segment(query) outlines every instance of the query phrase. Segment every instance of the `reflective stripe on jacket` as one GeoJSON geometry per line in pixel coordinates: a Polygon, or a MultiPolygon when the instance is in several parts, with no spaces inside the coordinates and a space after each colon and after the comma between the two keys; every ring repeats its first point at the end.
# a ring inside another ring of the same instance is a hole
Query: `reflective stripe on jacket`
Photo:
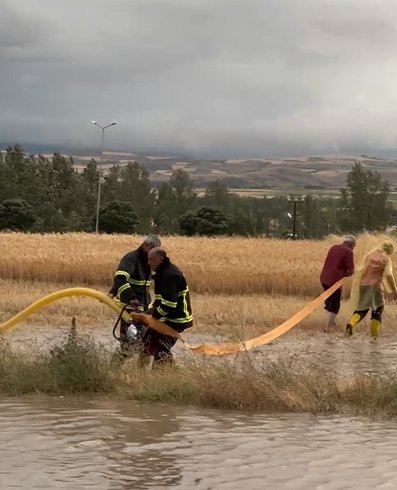
{"type": "Polygon", "coordinates": [[[170,262],[168,258],[165,258],[162,264],[153,276],[155,293],[154,300],[150,307],[151,308],[153,317],[168,324],[176,326],[179,325],[187,328],[192,325],[193,319],[189,290],[186,280],[180,269],[170,262]]]}
{"type": "Polygon", "coordinates": [[[141,305],[147,307],[150,302],[150,295],[148,289],[151,283],[150,278],[150,268],[147,262],[147,257],[142,248],[139,248],[125,255],[121,260],[114,277],[114,282],[110,292],[114,295],[117,302],[123,307],[132,300],[137,299],[141,305]]]}

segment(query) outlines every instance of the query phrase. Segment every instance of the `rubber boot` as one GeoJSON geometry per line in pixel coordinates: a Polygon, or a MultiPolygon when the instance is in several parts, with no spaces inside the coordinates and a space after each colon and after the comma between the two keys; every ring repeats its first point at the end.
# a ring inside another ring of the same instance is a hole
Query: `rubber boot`
{"type": "Polygon", "coordinates": [[[354,327],[356,327],[361,320],[361,316],[357,313],[354,313],[351,318],[346,327],[346,336],[352,336],[354,327]]]}
{"type": "Polygon", "coordinates": [[[377,339],[379,335],[380,325],[381,327],[381,323],[380,321],[376,319],[372,319],[370,325],[370,335],[372,339],[377,339]]]}

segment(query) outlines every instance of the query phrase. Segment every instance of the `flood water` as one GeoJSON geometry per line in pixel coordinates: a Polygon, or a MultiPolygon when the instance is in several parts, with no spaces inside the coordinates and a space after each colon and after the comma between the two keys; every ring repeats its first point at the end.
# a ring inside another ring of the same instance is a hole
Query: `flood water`
{"type": "MultiPolygon", "coordinates": [[[[258,363],[281,360],[286,361],[297,359],[301,362],[318,364],[335,372],[342,376],[350,376],[360,374],[377,374],[397,372],[397,342],[395,333],[384,331],[376,343],[370,341],[366,330],[363,328],[351,338],[345,339],[342,332],[323,334],[307,332],[293,333],[283,336],[269,344],[249,352],[255,358],[258,363]]],[[[23,329],[17,329],[11,332],[7,337],[16,349],[31,351],[33,347],[41,352],[63,341],[70,327],[66,326],[56,329],[45,326],[27,326],[23,329]]],[[[110,350],[115,350],[118,344],[113,338],[110,329],[102,326],[98,328],[79,329],[79,333],[83,336],[94,337],[96,341],[104,345],[110,350]]],[[[192,335],[188,333],[185,336],[188,342],[195,344],[204,343],[222,343],[228,340],[206,336],[192,335]]],[[[178,358],[189,356],[189,352],[178,342],[173,350],[178,358]]],[[[195,354],[193,358],[205,361],[208,357],[195,354]]],[[[227,356],[226,359],[234,360],[235,356],[227,356]]]]}
{"type": "MultiPolygon", "coordinates": [[[[107,400],[103,398],[49,398],[41,397],[0,398],[0,489],[170,489],[322,489],[397,489],[397,424],[392,421],[375,422],[364,419],[302,415],[250,415],[232,412],[141,404],[131,401],[107,400]]],[[[306,362],[318,362],[343,375],[397,371],[397,344],[393,335],[385,335],[374,344],[363,333],[347,341],[336,335],[306,335],[286,336],[252,353],[260,362],[297,357],[306,362]]],[[[31,347],[34,340],[41,349],[59,341],[59,334],[32,328],[10,336],[19,348],[31,347]]],[[[109,332],[102,330],[95,335],[113,348],[109,332]]],[[[180,347],[176,349],[177,357],[187,355],[180,347]]]]}
{"type": "Polygon", "coordinates": [[[137,404],[133,402],[114,400],[34,397],[36,398],[4,398],[0,400],[0,489],[203,489],[366,489],[397,489],[397,425],[392,422],[371,422],[367,420],[336,417],[319,417],[308,415],[247,415],[229,412],[137,404]]]}

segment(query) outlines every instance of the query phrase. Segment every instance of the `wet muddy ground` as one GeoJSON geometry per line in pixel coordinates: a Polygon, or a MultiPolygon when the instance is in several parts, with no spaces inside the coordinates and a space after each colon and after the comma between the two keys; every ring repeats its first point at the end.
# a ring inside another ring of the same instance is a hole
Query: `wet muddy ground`
{"type": "MultiPolygon", "coordinates": [[[[342,376],[350,376],[354,374],[365,374],[389,372],[397,370],[397,332],[385,330],[376,342],[370,340],[367,327],[363,324],[352,338],[344,338],[342,329],[332,333],[307,332],[296,329],[288,333],[269,344],[249,351],[254,360],[261,363],[269,361],[284,360],[297,360],[320,365],[333,370],[342,376]]],[[[61,338],[66,336],[70,330],[70,326],[66,325],[60,328],[52,328],[47,326],[25,325],[5,335],[15,348],[21,350],[36,348],[41,350],[60,342],[61,338]]],[[[111,328],[101,325],[89,328],[77,327],[79,335],[91,337],[111,350],[117,348],[118,344],[113,338],[111,328]]],[[[184,335],[187,341],[196,344],[204,342],[209,343],[220,343],[229,341],[219,336],[217,337],[186,332],[184,335]]],[[[188,357],[205,360],[206,356],[192,353],[184,348],[179,341],[174,349],[176,357],[183,358],[188,357]]],[[[229,361],[233,361],[237,356],[228,356],[229,361]]]]}

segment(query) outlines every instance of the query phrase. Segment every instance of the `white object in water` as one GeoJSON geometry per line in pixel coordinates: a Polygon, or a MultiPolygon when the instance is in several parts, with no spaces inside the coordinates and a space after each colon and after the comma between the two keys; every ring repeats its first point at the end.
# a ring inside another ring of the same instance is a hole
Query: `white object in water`
{"type": "Polygon", "coordinates": [[[127,339],[129,342],[133,342],[137,340],[139,333],[137,328],[133,323],[128,327],[127,332],[127,339]]]}

